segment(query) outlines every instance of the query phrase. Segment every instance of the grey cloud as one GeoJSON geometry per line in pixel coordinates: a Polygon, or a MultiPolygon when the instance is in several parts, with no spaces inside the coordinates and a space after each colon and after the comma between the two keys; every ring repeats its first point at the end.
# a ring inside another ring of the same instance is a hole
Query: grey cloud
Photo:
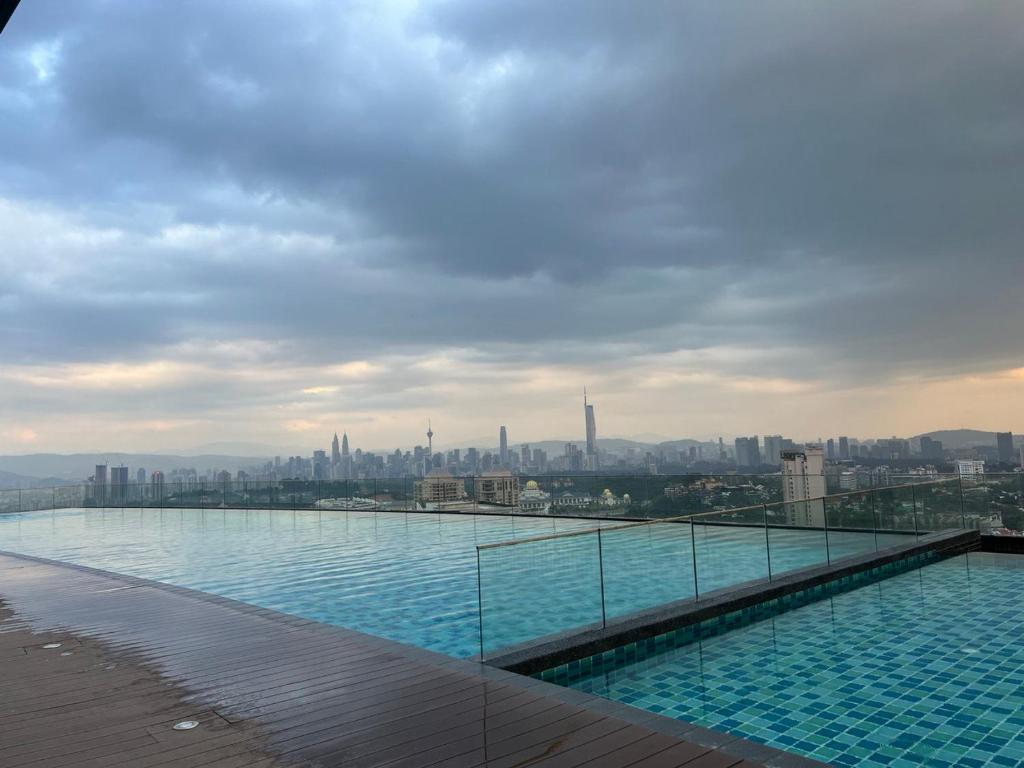
{"type": "MultiPolygon", "coordinates": [[[[720,344],[816,348],[805,375],[885,376],[911,364],[931,371],[1001,365],[1020,354],[1021,217],[1024,107],[1013,95],[1024,61],[1019,4],[906,4],[536,2],[430,2],[415,16],[393,24],[371,4],[131,3],[26,3],[5,35],[0,81],[0,194],[83,212],[141,237],[176,221],[306,231],[333,239],[328,257],[255,251],[223,262],[131,244],[122,254],[91,252],[97,273],[59,296],[22,283],[1,289],[24,299],[17,315],[3,316],[16,337],[1,353],[9,360],[140,357],[185,338],[263,337],[282,341],[290,361],[374,356],[398,347],[503,346],[511,360],[591,360],[625,347],[641,354],[720,344]],[[60,54],[51,81],[38,82],[24,55],[31,46],[60,38],[60,54]],[[764,301],[752,315],[721,309],[731,294],[764,301]]],[[[794,362],[782,359],[759,372],[776,376],[794,362]]]]}

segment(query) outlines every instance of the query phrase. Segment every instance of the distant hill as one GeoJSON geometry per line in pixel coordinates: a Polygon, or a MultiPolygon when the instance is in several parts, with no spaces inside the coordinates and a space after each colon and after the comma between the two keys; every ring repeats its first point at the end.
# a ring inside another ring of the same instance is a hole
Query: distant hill
{"type": "Polygon", "coordinates": [[[0,471],[0,489],[33,488],[43,488],[69,484],[70,481],[52,477],[36,477],[3,471],[0,471]]]}
{"type": "MultiPolygon", "coordinates": [[[[925,433],[915,437],[929,437],[942,442],[944,448],[953,450],[961,448],[968,448],[978,446],[996,446],[996,433],[972,429],[956,429],[954,430],[939,430],[925,433]]],[[[1014,435],[1014,443],[1020,445],[1024,440],[1024,436],[1019,437],[1014,435]]]]}

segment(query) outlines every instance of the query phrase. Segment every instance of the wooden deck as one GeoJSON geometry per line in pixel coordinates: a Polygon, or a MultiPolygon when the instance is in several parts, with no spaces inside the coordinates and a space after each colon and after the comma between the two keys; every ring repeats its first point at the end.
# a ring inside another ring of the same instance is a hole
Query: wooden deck
{"type": "Polygon", "coordinates": [[[0,765],[9,768],[205,766],[211,768],[260,768],[273,765],[501,768],[599,766],[611,768],[712,768],[770,766],[785,768],[821,765],[786,753],[504,671],[197,592],[83,568],[0,553],[0,765]],[[173,731],[171,725],[187,718],[201,723],[194,730],[173,731]],[[41,647],[59,641],[61,648],[41,647]]]}

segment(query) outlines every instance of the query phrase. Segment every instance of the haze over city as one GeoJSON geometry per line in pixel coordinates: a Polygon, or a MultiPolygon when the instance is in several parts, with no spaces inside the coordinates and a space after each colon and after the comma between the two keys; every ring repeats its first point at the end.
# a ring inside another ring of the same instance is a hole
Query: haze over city
{"type": "Polygon", "coordinates": [[[1024,64],[1021,5],[908,4],[509,2],[495,7],[475,2],[72,4],[36,0],[19,9],[0,50],[0,453],[181,450],[224,441],[316,448],[340,430],[375,448],[416,445],[428,419],[443,427],[443,445],[464,445],[507,425],[518,440],[581,439],[579,389],[591,387],[603,436],[715,437],[747,434],[905,436],[945,427],[1024,431],[1019,415],[1024,379],[1020,195],[1022,102],[1012,97],[1024,64]]]}

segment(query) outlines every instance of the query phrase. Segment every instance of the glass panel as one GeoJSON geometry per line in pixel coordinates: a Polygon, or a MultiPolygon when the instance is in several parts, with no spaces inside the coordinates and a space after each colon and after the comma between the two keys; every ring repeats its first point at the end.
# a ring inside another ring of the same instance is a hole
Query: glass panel
{"type": "Polygon", "coordinates": [[[872,495],[878,527],[878,545],[880,550],[893,546],[906,544],[910,540],[916,537],[916,522],[915,508],[916,490],[910,486],[893,487],[875,489],[872,495]]]}
{"type": "Polygon", "coordinates": [[[870,493],[866,492],[856,492],[826,498],[823,502],[824,511],[828,529],[829,555],[832,562],[850,556],[876,551],[877,545],[874,516],[870,493]]]}
{"type": "Polygon", "coordinates": [[[820,499],[779,503],[767,505],[769,552],[773,577],[793,570],[826,563],[828,559],[827,538],[824,526],[824,502],[820,499]]]}
{"type": "Polygon", "coordinates": [[[50,487],[43,489],[22,489],[20,492],[20,511],[42,510],[51,509],[53,506],[53,491],[50,487]]]}
{"type": "Polygon", "coordinates": [[[580,630],[602,625],[602,591],[598,536],[595,531],[576,535],[522,542],[511,546],[484,547],[479,549],[480,615],[483,655],[488,658],[500,650],[573,630],[580,630]]]}
{"type": "Polygon", "coordinates": [[[963,528],[963,520],[958,481],[945,481],[915,485],[915,490],[918,512],[918,526],[921,533],[963,528]]]}
{"type": "Polygon", "coordinates": [[[691,527],[687,521],[658,523],[608,527],[601,530],[601,542],[607,619],[629,614],[674,601],[694,597],[694,577],[691,535],[691,527]]]}
{"type": "Polygon", "coordinates": [[[1022,508],[1022,485],[1024,477],[1020,472],[1012,474],[987,474],[974,480],[974,484],[983,489],[983,494],[979,489],[973,494],[978,497],[975,503],[976,507],[983,507],[978,514],[978,527],[985,531],[993,531],[1003,529],[1007,531],[1020,531],[1024,526],[1024,508],[1022,508]]]}
{"type": "Polygon", "coordinates": [[[691,517],[694,533],[697,567],[697,590],[701,597],[712,591],[744,582],[769,578],[769,564],[766,545],[763,505],[702,514],[691,517]]]}

